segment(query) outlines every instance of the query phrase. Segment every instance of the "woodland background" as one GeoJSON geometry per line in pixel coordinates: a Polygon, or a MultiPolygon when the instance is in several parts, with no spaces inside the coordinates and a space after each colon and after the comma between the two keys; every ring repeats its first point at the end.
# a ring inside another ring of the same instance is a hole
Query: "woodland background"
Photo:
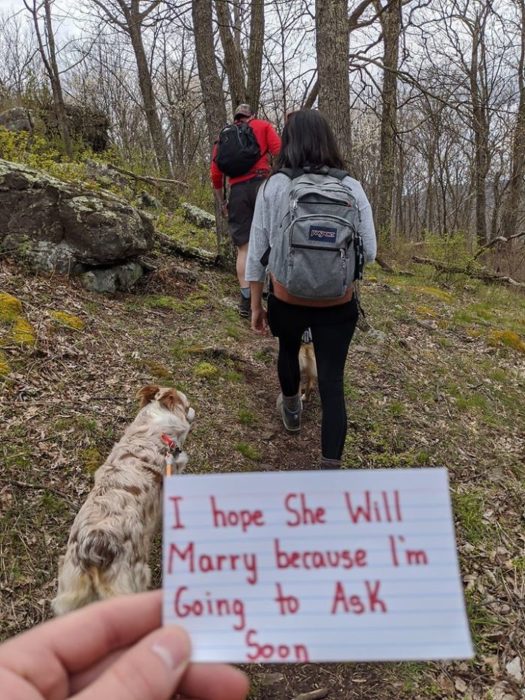
{"type": "MultiPolygon", "coordinates": [[[[379,236],[379,263],[367,267],[361,295],[371,330],[356,333],[344,373],[349,426],[344,455],[344,468],[413,468],[436,465],[448,467],[461,573],[476,655],[472,661],[451,663],[343,664],[248,667],[252,682],[250,700],[523,700],[525,666],[525,472],[525,243],[525,0],[70,0],[0,0],[0,159],[16,168],[29,166],[102,199],[106,190],[142,212],[155,230],[155,245],[141,261],[147,272],[132,289],[104,295],[84,289],[74,277],[35,270],[21,245],[18,257],[0,249],[0,637],[8,637],[48,618],[55,589],[58,557],[63,553],[72,521],[90,489],[94,474],[136,412],[135,391],[148,382],[178,386],[190,397],[198,415],[188,441],[189,473],[300,469],[319,460],[319,396],[306,407],[303,429],[295,440],[284,432],[276,412],[276,340],[255,336],[237,313],[238,284],[230,269],[218,263],[232,258],[223,219],[200,213],[198,220],[187,220],[187,202],[215,213],[208,171],[211,146],[236,103],[247,101],[281,131],[287,111],[307,106],[322,109],[332,122],[352,175],[361,180],[372,203],[379,236]],[[1,127],[6,113],[26,124],[21,131],[1,127]]],[[[152,558],[156,584],[160,581],[158,546],[152,558]]]]}
{"type": "Polygon", "coordinates": [[[0,18],[0,110],[17,104],[53,113],[59,150],[71,157],[87,146],[101,151],[110,146],[111,158],[140,172],[158,173],[190,184],[188,199],[213,209],[207,174],[211,144],[231,115],[232,104],[247,101],[281,130],[286,111],[315,105],[330,118],[353,176],[362,181],[374,207],[383,247],[435,237],[436,246],[459,234],[465,248],[471,252],[499,237],[519,239],[499,252],[494,269],[521,279],[523,272],[523,247],[519,244],[523,215],[523,182],[525,163],[525,0],[318,0],[194,0],[190,3],[171,0],[85,0],[71,4],[58,0],[19,0],[0,18]],[[98,137],[85,136],[97,123],[98,137]]]}

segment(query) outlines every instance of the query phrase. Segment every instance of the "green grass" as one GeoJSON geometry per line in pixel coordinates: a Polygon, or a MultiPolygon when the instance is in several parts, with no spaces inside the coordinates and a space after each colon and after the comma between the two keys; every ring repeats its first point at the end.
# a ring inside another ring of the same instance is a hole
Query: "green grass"
{"type": "Polygon", "coordinates": [[[485,538],[487,534],[487,527],[483,520],[484,504],[484,495],[476,491],[469,492],[457,493],[453,495],[453,510],[459,521],[462,536],[468,542],[473,545],[481,543],[485,538]]]}
{"type": "Polygon", "coordinates": [[[246,442],[239,442],[235,445],[235,449],[242,455],[246,458],[252,461],[259,461],[262,459],[262,455],[260,451],[257,447],[246,442]]]}

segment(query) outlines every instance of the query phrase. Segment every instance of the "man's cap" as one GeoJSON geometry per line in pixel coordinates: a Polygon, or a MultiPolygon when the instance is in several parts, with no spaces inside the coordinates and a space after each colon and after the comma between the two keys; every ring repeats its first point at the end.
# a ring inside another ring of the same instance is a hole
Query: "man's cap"
{"type": "Polygon", "coordinates": [[[237,118],[238,116],[251,117],[253,114],[253,112],[250,105],[245,103],[238,105],[234,113],[234,118],[237,118]]]}

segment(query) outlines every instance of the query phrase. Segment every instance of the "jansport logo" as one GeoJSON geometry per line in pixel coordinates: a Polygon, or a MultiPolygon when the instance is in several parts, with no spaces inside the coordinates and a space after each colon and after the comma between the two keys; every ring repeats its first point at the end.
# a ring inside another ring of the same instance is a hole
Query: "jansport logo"
{"type": "Polygon", "coordinates": [[[313,241],[329,243],[333,243],[336,241],[337,233],[337,228],[326,227],[322,226],[311,226],[309,232],[309,240],[313,241]]]}

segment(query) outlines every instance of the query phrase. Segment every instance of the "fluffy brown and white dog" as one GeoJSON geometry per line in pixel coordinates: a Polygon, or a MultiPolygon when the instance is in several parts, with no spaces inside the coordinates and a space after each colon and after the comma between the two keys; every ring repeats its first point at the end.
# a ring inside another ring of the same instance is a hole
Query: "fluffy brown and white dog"
{"type": "Polygon", "coordinates": [[[304,402],[309,401],[311,393],[315,387],[317,380],[317,368],[313,344],[311,342],[305,343],[303,342],[300,347],[299,356],[299,363],[301,375],[300,392],[302,401],[304,402]]]}
{"type": "Polygon", "coordinates": [[[147,590],[152,575],[148,564],[151,542],[160,524],[162,507],[161,492],[167,457],[166,441],[172,440],[178,449],[174,464],[177,472],[183,471],[188,458],[185,452],[180,451],[189,432],[195,413],[186,396],[175,389],[149,385],[140,390],[139,395],[141,409],[118,443],[113,448],[107,460],[96,472],[94,486],[73,522],[65,555],[60,559],[57,595],[52,602],[53,612],[58,615],[80,607],[95,600],[147,590]]]}

